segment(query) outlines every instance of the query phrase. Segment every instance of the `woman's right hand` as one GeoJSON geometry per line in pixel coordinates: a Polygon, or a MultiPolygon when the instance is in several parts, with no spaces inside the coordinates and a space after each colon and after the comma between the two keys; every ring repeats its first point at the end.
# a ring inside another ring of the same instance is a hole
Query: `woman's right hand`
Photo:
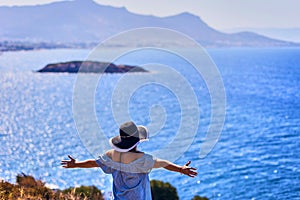
{"type": "Polygon", "coordinates": [[[62,167],[67,168],[75,168],[76,166],[76,160],[70,155],[67,156],[71,159],[69,160],[62,160],[61,163],[62,167]]]}

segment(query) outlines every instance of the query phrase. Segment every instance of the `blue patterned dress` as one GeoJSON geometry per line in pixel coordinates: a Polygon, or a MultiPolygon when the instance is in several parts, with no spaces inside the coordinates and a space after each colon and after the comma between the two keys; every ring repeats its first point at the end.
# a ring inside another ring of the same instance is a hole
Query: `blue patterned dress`
{"type": "Polygon", "coordinates": [[[103,154],[95,161],[103,171],[104,173],[108,174],[112,174],[113,180],[113,195],[115,200],[152,200],[151,193],[150,182],[148,174],[154,166],[155,160],[152,156],[148,154],[144,154],[141,158],[135,160],[128,164],[124,164],[119,162],[115,162],[110,158],[107,155],[103,154]]]}

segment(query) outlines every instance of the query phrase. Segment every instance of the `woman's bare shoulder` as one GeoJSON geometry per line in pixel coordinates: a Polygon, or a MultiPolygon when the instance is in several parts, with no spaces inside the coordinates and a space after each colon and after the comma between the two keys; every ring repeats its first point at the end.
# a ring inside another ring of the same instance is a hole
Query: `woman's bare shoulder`
{"type": "Polygon", "coordinates": [[[111,149],[105,152],[106,157],[107,156],[112,159],[112,156],[114,151],[115,150],[111,149]]]}
{"type": "MultiPolygon", "coordinates": [[[[144,152],[125,152],[123,153],[122,154],[122,163],[126,163],[127,164],[135,160],[142,158],[145,154],[144,152]]],[[[107,156],[114,161],[119,162],[120,162],[120,152],[117,151],[113,149],[106,151],[105,154],[107,156]]]]}

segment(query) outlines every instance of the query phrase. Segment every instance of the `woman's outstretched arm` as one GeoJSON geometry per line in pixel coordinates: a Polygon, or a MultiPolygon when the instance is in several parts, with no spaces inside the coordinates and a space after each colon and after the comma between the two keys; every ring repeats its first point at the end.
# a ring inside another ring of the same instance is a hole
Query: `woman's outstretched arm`
{"type": "Polygon", "coordinates": [[[95,160],[88,160],[79,162],[75,162],[77,161],[71,156],[69,155],[67,156],[71,159],[69,160],[62,160],[61,163],[62,167],[67,168],[88,168],[99,167],[96,162],[95,160]]]}
{"type": "Polygon", "coordinates": [[[171,162],[166,160],[156,159],[155,161],[154,168],[160,168],[162,167],[170,171],[178,172],[184,174],[188,176],[193,177],[197,176],[198,172],[197,174],[196,168],[190,167],[189,166],[191,162],[192,161],[188,161],[185,165],[181,166],[175,164],[171,162]]]}

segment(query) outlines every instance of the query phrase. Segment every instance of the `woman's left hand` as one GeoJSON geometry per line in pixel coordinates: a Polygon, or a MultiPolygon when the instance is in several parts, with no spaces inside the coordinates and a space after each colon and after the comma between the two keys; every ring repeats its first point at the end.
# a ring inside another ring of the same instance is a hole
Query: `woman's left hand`
{"type": "Polygon", "coordinates": [[[192,161],[188,161],[183,167],[182,166],[181,173],[191,177],[194,177],[198,175],[197,171],[196,170],[198,169],[191,167],[189,167],[189,166],[191,162],[192,161]]]}

